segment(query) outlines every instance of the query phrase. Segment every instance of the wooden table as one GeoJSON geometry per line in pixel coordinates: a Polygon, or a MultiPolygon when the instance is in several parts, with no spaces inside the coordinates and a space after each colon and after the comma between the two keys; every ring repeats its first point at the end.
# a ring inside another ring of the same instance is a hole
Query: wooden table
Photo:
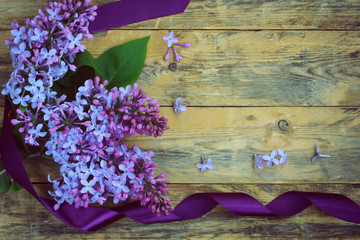
{"type": "MultiPolygon", "coordinates": [[[[166,172],[171,180],[169,196],[175,205],[188,195],[199,192],[242,192],[250,194],[265,204],[282,193],[293,190],[306,191],[318,191],[344,194],[360,204],[360,130],[360,2],[355,0],[338,1],[334,0],[275,0],[271,1],[209,0],[192,0],[184,14],[147,21],[96,34],[93,40],[85,42],[88,50],[97,56],[110,47],[131,40],[150,35],[146,62],[138,83],[151,96],[158,99],[162,103],[161,113],[169,118],[170,129],[160,138],[141,137],[131,138],[130,143],[155,152],[154,160],[159,164],[157,172],[166,172]],[[278,147],[288,151],[289,165],[269,167],[262,170],[253,170],[253,154],[267,154],[278,147]],[[180,42],[191,42],[191,48],[177,48],[183,58],[174,69],[168,67],[175,62],[172,55],[167,63],[163,59],[168,47],[162,37],[172,29],[180,42]],[[214,168],[203,174],[196,167],[201,155],[213,160],[214,168]],[[182,97],[189,109],[179,115],[174,114],[171,106],[177,97],[182,97]],[[320,146],[321,152],[332,155],[329,159],[324,158],[311,162],[316,144],[320,146]],[[282,131],[278,126],[281,120],[287,121],[282,131]]],[[[360,226],[330,216],[313,206],[293,217],[238,217],[219,207],[200,219],[162,224],[144,225],[125,218],[94,233],[83,232],[67,226],[52,215],[25,191],[0,195],[0,239],[117,239],[121,238],[156,239],[214,238],[303,239],[348,239],[360,237],[360,226]]],[[[22,23],[26,17],[32,17],[46,4],[47,0],[0,0],[0,43],[9,38],[10,21],[22,23]]],[[[25,161],[26,167],[37,190],[45,197],[51,187],[47,181],[47,173],[57,176],[58,165],[50,161],[25,161]]],[[[12,68],[7,48],[1,43],[0,50],[0,69],[1,83],[5,83],[12,68]]],[[[99,5],[108,1],[103,0],[94,2],[99,5]]]]}

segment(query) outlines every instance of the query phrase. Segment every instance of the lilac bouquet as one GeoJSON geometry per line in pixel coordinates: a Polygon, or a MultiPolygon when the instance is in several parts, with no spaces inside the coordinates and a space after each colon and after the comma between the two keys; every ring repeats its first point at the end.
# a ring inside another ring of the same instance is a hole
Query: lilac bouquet
{"type": "Polygon", "coordinates": [[[53,83],[65,75],[69,68],[73,71],[77,68],[72,64],[77,53],[85,50],[85,46],[81,42],[84,37],[93,38],[88,29],[89,21],[95,20],[97,6],[88,7],[90,0],[80,1],[64,0],[60,3],[51,1],[44,11],[39,9],[39,15],[30,20],[26,18],[26,26],[21,27],[16,23],[12,23],[13,30],[10,31],[14,38],[5,41],[10,50],[14,70],[1,94],[10,96],[14,104],[24,107],[31,106],[34,110],[40,101],[42,103],[49,102],[56,98],[56,92],[51,90],[53,83]]]}
{"type": "Polygon", "coordinates": [[[130,198],[141,201],[141,205],[149,207],[157,215],[169,213],[173,208],[169,199],[164,197],[168,190],[164,173],[154,177],[154,171],[157,164],[152,161],[153,152],[143,152],[136,146],[130,147],[123,141],[125,136],[132,136],[136,134],[159,137],[168,129],[167,118],[159,116],[160,103],[145,94],[136,84],[119,87],[115,84],[97,76],[83,82],[71,101],[65,101],[68,96],[54,90],[55,80],[61,82],[68,70],[76,71],[74,61],[78,52],[84,52],[85,46],[80,43],[84,37],[92,38],[88,31],[89,22],[96,16],[96,6],[89,7],[89,0],[80,1],[64,0],[60,3],[50,2],[45,11],[39,10],[39,15],[31,20],[26,20],[26,27],[21,27],[17,24],[13,24],[12,39],[5,42],[9,46],[14,69],[1,94],[10,96],[17,116],[11,121],[23,135],[25,144],[41,146],[45,155],[50,156],[60,165],[60,176],[54,180],[48,179],[53,185],[53,191],[48,192],[57,201],[53,209],[58,210],[63,203],[73,204],[77,207],[87,207],[92,203],[103,204],[110,196],[115,204],[130,198]]]}

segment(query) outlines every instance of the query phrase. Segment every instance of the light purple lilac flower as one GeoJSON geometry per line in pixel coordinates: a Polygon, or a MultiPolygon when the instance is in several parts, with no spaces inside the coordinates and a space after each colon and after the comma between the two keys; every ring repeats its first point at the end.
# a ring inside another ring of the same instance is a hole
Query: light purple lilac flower
{"type": "Polygon", "coordinates": [[[182,98],[180,97],[178,97],[174,103],[173,101],[173,108],[175,113],[177,114],[181,113],[178,111],[186,111],[187,108],[186,105],[182,105],[181,102],[182,104],[182,98]]]}
{"type": "Polygon", "coordinates": [[[178,43],[178,39],[174,37],[174,33],[172,30],[169,34],[169,36],[164,36],[163,39],[168,42],[167,43],[168,48],[171,48],[174,44],[178,43]]]}
{"type": "Polygon", "coordinates": [[[50,2],[45,11],[39,9],[39,14],[32,19],[25,20],[26,26],[21,27],[16,23],[11,24],[13,28],[11,31],[13,38],[4,42],[9,46],[14,69],[9,80],[2,91],[3,95],[10,94],[11,99],[15,100],[14,104],[20,104],[23,106],[31,105],[34,110],[39,102],[46,104],[52,102],[56,97],[56,92],[50,90],[54,82],[60,79],[70,69],[74,70],[75,66],[72,63],[77,53],[84,50],[85,46],[80,41],[85,37],[91,38],[93,36],[89,33],[88,26],[90,21],[94,20],[96,6],[88,6],[90,1],[69,0],[61,2],[50,2]],[[27,88],[35,82],[37,83],[37,88],[27,88]]]}
{"type": "Polygon", "coordinates": [[[265,155],[263,156],[263,160],[267,161],[266,165],[267,164],[269,166],[273,165],[271,164],[274,163],[275,165],[279,165],[279,160],[276,158],[275,158],[277,155],[277,151],[275,150],[273,150],[270,155],[265,155]]]}
{"type": "Polygon", "coordinates": [[[254,158],[254,168],[263,169],[263,168],[262,164],[266,162],[263,161],[263,156],[261,155],[256,155],[255,153],[254,158]]]}
{"type": "Polygon", "coordinates": [[[322,157],[326,158],[328,158],[331,156],[329,155],[321,154],[319,150],[319,146],[317,144],[315,150],[316,153],[314,157],[312,158],[312,162],[313,162],[318,158],[324,158],[322,157]]]}
{"type": "Polygon", "coordinates": [[[282,164],[286,165],[288,164],[287,153],[282,149],[278,149],[277,151],[275,150],[272,151],[270,155],[254,155],[254,169],[263,169],[263,165],[261,164],[265,164],[268,166],[272,166],[273,164],[277,165],[282,164]]]}
{"type": "Polygon", "coordinates": [[[191,45],[191,44],[187,42],[185,43],[178,43],[178,39],[176,38],[174,38],[174,32],[171,31],[169,34],[169,36],[164,36],[163,39],[168,42],[167,43],[168,49],[166,54],[164,58],[165,61],[167,61],[169,60],[169,56],[172,48],[173,50],[175,55],[175,59],[176,61],[180,61],[182,59],[181,57],[176,51],[175,47],[176,45],[186,47],[190,47],[191,45]]]}
{"type": "Polygon", "coordinates": [[[279,163],[282,164],[284,163],[286,166],[288,162],[287,157],[287,153],[282,149],[278,149],[278,153],[280,156],[279,163]]]}
{"type": "Polygon", "coordinates": [[[157,137],[162,135],[164,131],[168,129],[166,117],[159,117],[159,109],[160,105],[157,101],[144,94],[143,90],[138,88],[137,84],[125,89],[112,88],[109,92],[105,87],[107,81],[101,83],[99,77],[95,77],[95,79],[86,81],[84,86],[78,89],[89,88],[85,91],[79,91],[76,96],[77,100],[72,102],[66,102],[64,97],[58,99],[50,104],[43,105],[40,101],[35,112],[28,110],[24,112],[17,110],[17,119],[11,120],[14,125],[20,124],[20,131],[24,132],[26,141],[30,144],[37,145],[37,139],[44,137],[45,132],[41,130],[46,126],[49,130],[49,139],[45,145],[45,154],[53,157],[55,162],[60,164],[60,177],[52,181],[54,190],[50,193],[57,202],[53,209],[58,209],[65,202],[73,204],[77,207],[86,207],[92,203],[104,203],[108,198],[112,198],[115,203],[123,201],[129,198],[140,200],[141,204],[148,207],[156,214],[166,214],[173,209],[170,200],[163,196],[168,190],[166,185],[169,181],[160,179],[165,177],[165,173],[155,177],[153,176],[156,165],[151,159],[153,152],[144,152],[136,146],[129,148],[126,143],[120,143],[125,136],[131,136],[137,134],[157,137]],[[33,128],[33,122],[40,123],[33,128]],[[96,101],[97,107],[93,106],[96,101]]]}
{"type": "Polygon", "coordinates": [[[25,134],[25,142],[31,145],[39,145],[38,140],[48,136],[44,152],[60,165],[60,176],[54,180],[48,179],[53,185],[53,191],[48,192],[57,202],[53,208],[57,211],[63,203],[74,204],[76,208],[85,207],[92,203],[103,203],[108,199],[112,198],[114,202],[124,201],[129,198],[140,201],[141,205],[150,208],[154,214],[168,214],[173,208],[170,200],[164,197],[168,190],[167,185],[170,180],[160,180],[167,176],[163,173],[154,178],[155,167],[158,165],[152,161],[153,152],[143,152],[137,146],[128,147],[126,143],[121,143],[125,136],[132,136],[136,134],[158,137],[169,128],[166,117],[159,116],[160,103],[145,94],[136,84],[122,88],[106,89],[107,80],[101,82],[99,77],[86,81],[76,94],[76,101],[66,102],[66,96],[56,96],[56,92],[52,90],[53,83],[65,75],[68,69],[75,70],[73,63],[77,53],[84,50],[85,46],[81,42],[84,37],[93,38],[88,29],[89,21],[94,21],[96,6],[88,7],[89,1],[65,0],[61,2],[50,2],[46,10],[39,10],[39,15],[32,19],[26,21],[26,26],[20,28],[17,23],[12,23],[12,39],[5,42],[9,46],[14,68],[9,80],[1,94],[10,96],[14,103],[29,107],[24,112],[16,108],[16,119],[11,119],[12,125],[20,125],[19,131],[25,134]]]}
{"type": "Polygon", "coordinates": [[[212,161],[209,157],[206,163],[203,156],[201,156],[201,162],[203,163],[197,163],[197,167],[202,170],[201,171],[203,174],[206,170],[207,169],[212,169],[213,167],[212,161]]]}

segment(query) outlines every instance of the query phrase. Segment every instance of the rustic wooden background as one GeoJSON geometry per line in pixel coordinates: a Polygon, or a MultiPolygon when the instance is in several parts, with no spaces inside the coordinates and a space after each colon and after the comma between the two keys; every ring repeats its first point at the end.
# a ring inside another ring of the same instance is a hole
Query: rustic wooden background
{"type": "MultiPolygon", "coordinates": [[[[170,129],[161,138],[137,137],[131,140],[145,150],[153,150],[156,154],[154,158],[159,165],[158,172],[166,172],[171,180],[169,196],[175,205],[187,196],[197,192],[245,192],[266,203],[282,193],[293,190],[306,191],[319,191],[344,194],[360,204],[360,108],[360,1],[356,0],[192,0],[185,13],[130,25],[96,34],[94,40],[85,42],[89,51],[97,55],[112,46],[151,34],[145,66],[138,82],[147,93],[162,103],[162,114],[169,118],[170,129]],[[284,148],[289,154],[289,165],[253,170],[253,154],[266,153],[278,148],[284,148]],[[180,42],[191,42],[191,48],[177,48],[183,60],[176,64],[176,71],[170,71],[169,64],[175,62],[172,54],[169,62],[162,61],[168,47],[162,37],[172,29],[180,42]],[[213,159],[214,169],[201,174],[196,167],[201,155],[213,159]],[[171,103],[180,95],[189,109],[177,116],[172,112],[171,103]],[[328,159],[319,159],[312,164],[315,145],[319,145],[322,152],[333,156],[328,159]],[[287,120],[289,124],[287,131],[281,131],[277,125],[280,120],[287,120]]],[[[200,219],[162,224],[144,225],[125,218],[94,233],[83,232],[67,226],[53,216],[25,191],[0,195],[0,239],[117,239],[121,238],[156,239],[218,238],[222,239],[241,238],[276,239],[355,239],[360,237],[360,226],[331,217],[314,206],[293,217],[238,217],[219,207],[200,219]]],[[[23,22],[26,17],[31,17],[46,4],[47,0],[0,0],[0,43],[9,37],[10,21],[23,22]]],[[[50,161],[27,160],[25,164],[37,190],[45,197],[50,186],[47,182],[47,174],[56,175],[59,167],[50,161]]],[[[5,84],[12,69],[7,48],[0,44],[0,82],[5,84]]],[[[98,5],[109,1],[94,1],[98,5]]]]}

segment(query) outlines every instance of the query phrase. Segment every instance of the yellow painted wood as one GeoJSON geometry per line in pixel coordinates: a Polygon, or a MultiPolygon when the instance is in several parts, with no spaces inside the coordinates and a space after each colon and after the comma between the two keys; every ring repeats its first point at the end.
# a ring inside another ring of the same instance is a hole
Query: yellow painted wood
{"type": "MultiPolygon", "coordinates": [[[[166,172],[171,180],[169,196],[175,205],[187,196],[197,192],[246,192],[266,204],[285,191],[318,191],[345,194],[360,204],[359,160],[360,52],[360,20],[359,16],[360,2],[356,0],[337,1],[317,0],[312,1],[284,0],[264,1],[214,0],[208,1],[192,0],[184,14],[155,19],[122,27],[118,30],[97,33],[93,40],[86,42],[88,49],[96,56],[108,48],[133,39],[151,35],[146,62],[138,82],[148,94],[161,102],[163,115],[168,116],[171,129],[160,138],[136,137],[129,141],[129,145],[136,144],[143,149],[155,151],[154,160],[159,164],[157,172],[166,172]],[[289,165],[267,168],[261,171],[252,169],[252,156],[256,153],[268,153],[275,148],[283,148],[289,153],[289,165]],[[173,55],[168,63],[162,60],[167,49],[162,37],[173,29],[181,42],[188,41],[193,45],[189,48],[177,48],[183,60],[177,64],[175,73],[169,70],[169,64],[174,63],[173,55]],[[201,174],[196,167],[201,155],[213,159],[214,169],[201,174]],[[189,107],[187,111],[176,116],[172,111],[171,104],[180,95],[189,107]],[[311,164],[311,158],[317,143],[322,153],[333,156],[328,159],[319,159],[311,164]],[[288,131],[279,131],[278,122],[284,118],[290,123],[288,131]]],[[[85,233],[67,226],[55,218],[26,192],[0,194],[0,239],[160,239],[210,239],[359,239],[360,229],[358,225],[345,222],[332,217],[313,206],[296,216],[287,218],[265,217],[236,217],[219,206],[201,219],[163,224],[144,225],[125,218],[95,233],[85,233]]],[[[0,43],[10,36],[9,30],[11,21],[23,22],[26,17],[32,17],[48,0],[0,0],[0,43]]],[[[48,172],[55,177],[58,170],[57,163],[32,159],[24,162],[37,190],[46,197],[52,185],[46,184],[48,172]]],[[[5,83],[12,69],[6,45],[0,44],[0,84],[5,83]]],[[[98,0],[98,4],[112,1],[98,0]]],[[[4,107],[0,106],[0,117],[4,107]]]]}
{"type": "MultiPolygon", "coordinates": [[[[93,40],[85,41],[89,51],[97,57],[107,49],[114,46],[140,37],[151,36],[148,46],[148,52],[144,68],[138,82],[150,96],[158,99],[163,105],[170,106],[172,101],[181,96],[189,105],[196,106],[360,106],[360,100],[360,60],[360,43],[359,32],[337,31],[263,31],[259,32],[225,31],[176,31],[176,35],[181,42],[189,42],[193,45],[189,48],[177,48],[179,53],[183,58],[181,62],[177,64],[175,73],[169,69],[169,64],[176,62],[172,53],[169,62],[165,62],[163,58],[167,50],[166,42],[162,38],[169,31],[146,31],[124,30],[122,31],[112,31],[96,35],[93,40]]],[[[5,63],[0,69],[1,82],[5,84],[12,69],[8,50],[5,45],[0,45],[0,62],[5,63]]],[[[1,31],[0,36],[0,42],[10,37],[8,31],[1,31]]]]}
{"type": "MultiPolygon", "coordinates": [[[[189,6],[183,14],[156,19],[130,25],[122,28],[132,29],[136,28],[157,29],[239,29],[243,30],[254,29],[360,29],[360,21],[358,15],[360,8],[360,4],[358,0],[335,1],[308,0],[306,1],[292,0],[256,1],[226,0],[214,0],[210,1],[196,0],[191,0],[189,6]]],[[[30,1],[18,0],[9,1],[5,0],[0,0],[0,28],[5,29],[9,29],[11,21],[24,22],[26,17],[33,17],[36,13],[38,9],[46,5],[47,0],[32,0],[30,1]]],[[[112,2],[116,0],[98,0],[93,2],[98,5],[104,3],[112,2]]]]}
{"type": "MultiPolygon", "coordinates": [[[[274,108],[253,107],[239,108],[190,107],[179,115],[174,114],[172,108],[161,108],[161,114],[169,118],[170,130],[166,131],[164,135],[158,138],[144,136],[125,138],[130,146],[134,144],[147,151],[154,151],[155,155],[152,159],[160,165],[156,168],[158,173],[165,172],[173,183],[310,183],[359,183],[360,168],[356,167],[360,158],[360,112],[358,108],[338,108],[280,107],[274,108]],[[281,148],[288,152],[289,165],[274,166],[260,170],[253,170],[253,154],[269,154],[274,149],[281,148]],[[215,168],[202,175],[196,166],[202,154],[206,158],[211,158],[215,168]],[[330,158],[321,158],[312,163],[312,159],[316,145],[320,145],[321,152],[333,156],[330,158]],[[278,126],[278,122],[284,119],[291,125],[287,131],[281,131],[278,126]]],[[[25,162],[31,177],[34,182],[46,182],[48,173],[54,178],[58,176],[59,165],[51,160],[42,160],[34,159],[25,162]]]]}

